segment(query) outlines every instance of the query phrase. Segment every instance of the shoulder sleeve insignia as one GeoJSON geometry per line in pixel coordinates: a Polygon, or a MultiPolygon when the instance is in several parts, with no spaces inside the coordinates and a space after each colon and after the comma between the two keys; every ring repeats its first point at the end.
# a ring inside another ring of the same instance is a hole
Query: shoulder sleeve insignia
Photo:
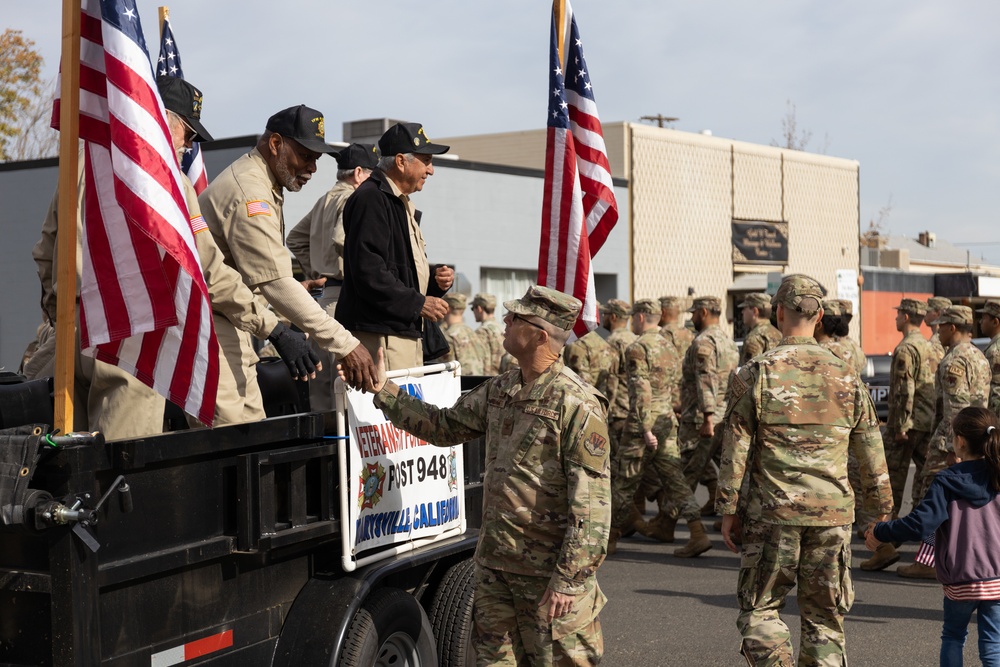
{"type": "Polygon", "coordinates": [[[253,201],[248,201],[246,204],[248,217],[252,217],[260,215],[266,215],[270,216],[272,213],[272,207],[268,202],[261,200],[257,200],[253,201]]]}
{"type": "Polygon", "coordinates": [[[593,431],[584,442],[584,447],[592,456],[599,457],[606,455],[607,451],[607,439],[598,433],[593,431]]]}

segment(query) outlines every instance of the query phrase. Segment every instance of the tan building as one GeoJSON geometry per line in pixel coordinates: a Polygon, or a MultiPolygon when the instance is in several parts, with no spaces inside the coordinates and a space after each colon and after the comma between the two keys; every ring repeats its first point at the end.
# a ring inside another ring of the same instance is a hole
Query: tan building
{"type": "MultiPolygon", "coordinates": [[[[728,303],[728,315],[741,327],[733,307],[743,293],[766,289],[768,272],[803,272],[818,278],[836,298],[857,298],[859,211],[859,164],[855,161],[644,125],[618,122],[603,125],[613,177],[628,181],[629,202],[619,202],[623,222],[630,220],[630,299],[673,294],[717,295],[728,303]],[[853,279],[854,294],[848,293],[853,279]]],[[[545,129],[519,132],[441,139],[465,160],[540,169],[544,168],[545,129]]],[[[860,318],[856,316],[851,335],[857,337],[860,318]]]]}

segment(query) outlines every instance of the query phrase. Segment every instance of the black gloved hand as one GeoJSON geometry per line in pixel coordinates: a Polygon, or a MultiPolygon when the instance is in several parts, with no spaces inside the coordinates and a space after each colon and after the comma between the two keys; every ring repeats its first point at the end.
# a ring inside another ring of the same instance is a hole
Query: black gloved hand
{"type": "Polygon", "coordinates": [[[318,357],[314,354],[304,334],[293,331],[282,323],[280,321],[268,337],[268,338],[288,368],[293,378],[308,381],[309,377],[316,371],[316,366],[319,361],[318,357]]]}

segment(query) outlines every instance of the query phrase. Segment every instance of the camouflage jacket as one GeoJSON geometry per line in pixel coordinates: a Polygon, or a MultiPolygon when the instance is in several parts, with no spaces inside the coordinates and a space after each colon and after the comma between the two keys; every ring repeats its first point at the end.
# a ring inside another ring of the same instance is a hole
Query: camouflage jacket
{"type": "Polygon", "coordinates": [[[482,567],[528,576],[549,577],[553,591],[579,595],[605,557],[611,518],[609,453],[605,399],[558,360],[532,383],[524,386],[519,369],[488,380],[463,396],[452,408],[438,408],[402,393],[395,397],[384,389],[375,397],[375,403],[395,425],[439,446],[449,446],[485,435],[486,452],[483,511],[476,561],[482,567]]]}
{"type": "Polygon", "coordinates": [[[482,345],[484,356],[484,375],[496,375],[500,373],[500,363],[505,351],[503,347],[503,327],[495,320],[486,320],[474,331],[482,345]]]}
{"type": "Polygon", "coordinates": [[[956,345],[951,346],[938,367],[936,380],[937,388],[935,429],[929,447],[944,452],[953,451],[953,433],[951,425],[954,418],[963,408],[971,406],[980,407],[987,407],[991,376],[989,364],[981,351],[970,342],[964,341],[956,345]]]}
{"type": "Polygon", "coordinates": [[[726,407],[726,392],[730,376],[737,367],[739,354],[735,342],[717,325],[712,325],[701,331],[691,344],[683,358],[680,392],[681,422],[702,424],[705,414],[711,413],[716,424],[722,420],[726,407]]]}
{"type": "Polygon", "coordinates": [[[811,526],[843,526],[854,522],[854,495],[848,479],[848,453],[854,454],[859,464],[865,507],[875,515],[892,513],[893,503],[877,414],[867,389],[855,372],[810,337],[785,337],[778,346],[740,368],[732,383],[732,396],[723,433],[722,459],[716,507],[720,514],[736,514],[738,509],[744,516],[766,523],[811,526]],[[739,495],[746,474],[750,475],[746,498],[739,495]]]}
{"type": "Polygon", "coordinates": [[[688,349],[695,338],[695,334],[682,323],[673,323],[662,326],[659,332],[670,341],[674,346],[680,358],[683,359],[688,349]]]}
{"type": "Polygon", "coordinates": [[[674,432],[673,426],[676,422],[673,409],[674,390],[680,377],[680,360],[672,344],[655,330],[640,335],[625,351],[628,379],[629,410],[626,425],[626,432],[631,433],[655,432],[659,437],[674,432]]]}
{"type": "Polygon", "coordinates": [[[931,344],[922,336],[918,330],[914,330],[905,336],[894,350],[890,369],[887,432],[894,435],[911,431],[931,432],[934,427],[935,405],[936,392],[935,387],[935,379],[938,363],[931,344]]]}
{"type": "Polygon", "coordinates": [[[939,334],[935,331],[929,340],[935,352],[939,365],[946,353],[942,343],[941,344],[939,334]]]}
{"type": "Polygon", "coordinates": [[[866,360],[863,353],[858,357],[860,350],[848,337],[831,337],[818,344],[829,350],[838,358],[847,363],[850,368],[859,375],[865,370],[866,360]]]}
{"type": "Polygon", "coordinates": [[[991,340],[991,341],[985,352],[985,356],[990,367],[991,375],[988,403],[988,408],[995,414],[1000,416],[1000,333],[991,340]]]}
{"type": "Polygon", "coordinates": [[[449,344],[450,350],[442,357],[441,361],[460,361],[462,375],[484,375],[484,364],[485,352],[480,338],[475,335],[472,329],[462,322],[450,325],[442,326],[441,330],[449,344]]]}
{"type": "Polygon", "coordinates": [[[592,331],[565,347],[564,354],[565,365],[572,369],[582,378],[591,384],[606,397],[608,397],[608,380],[617,352],[601,336],[597,331],[592,331]]]}
{"type": "Polygon", "coordinates": [[[638,338],[628,327],[622,327],[612,332],[606,342],[616,350],[617,357],[608,378],[608,393],[609,407],[608,420],[626,419],[629,409],[628,376],[627,365],[624,358],[625,349],[638,338]]]}
{"type": "Polygon", "coordinates": [[[775,347],[782,338],[781,332],[768,321],[764,320],[754,326],[746,336],[740,354],[740,359],[739,364],[742,365],[751,359],[775,347]]]}

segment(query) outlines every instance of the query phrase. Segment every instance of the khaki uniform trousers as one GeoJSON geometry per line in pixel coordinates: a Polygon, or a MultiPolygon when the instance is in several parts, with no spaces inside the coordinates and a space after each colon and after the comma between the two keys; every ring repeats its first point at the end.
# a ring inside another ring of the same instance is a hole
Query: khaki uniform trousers
{"type": "Polygon", "coordinates": [[[377,364],[377,350],[382,347],[385,358],[386,371],[419,367],[423,365],[423,344],[421,338],[411,338],[366,332],[352,331],[351,333],[363,344],[377,364]]]}
{"type": "MultiPolygon", "coordinates": [[[[259,360],[254,350],[252,337],[249,333],[236,329],[228,319],[218,313],[213,313],[213,321],[219,345],[220,365],[219,380],[215,416],[215,426],[259,421],[266,418],[262,397],[257,380],[256,364],[259,360]]],[[[201,427],[197,421],[188,415],[188,423],[193,427],[201,427]]]]}
{"type": "MultiPolygon", "coordinates": [[[[310,340],[311,347],[322,365],[322,370],[317,370],[316,378],[309,380],[309,388],[310,410],[318,412],[327,412],[335,410],[334,383],[338,376],[335,355],[319,346],[315,341],[310,340]]],[[[335,316],[335,312],[341,288],[337,286],[327,286],[324,291],[324,297],[317,299],[317,303],[329,314],[331,318],[335,316]]]]}

